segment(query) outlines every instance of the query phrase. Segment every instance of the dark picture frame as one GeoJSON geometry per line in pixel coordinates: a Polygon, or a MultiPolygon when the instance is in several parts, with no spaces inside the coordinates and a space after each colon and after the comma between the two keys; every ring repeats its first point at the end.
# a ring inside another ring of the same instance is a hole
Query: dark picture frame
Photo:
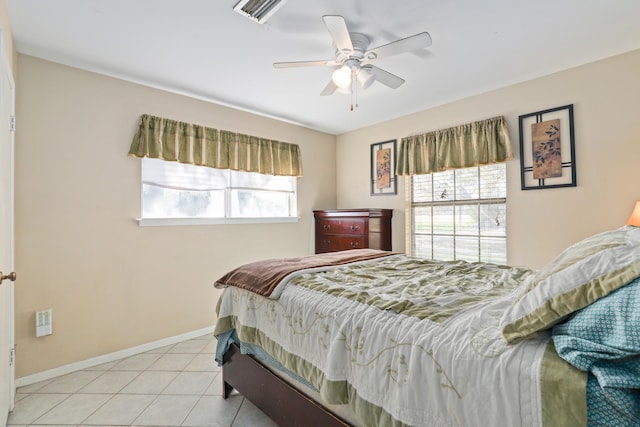
{"type": "Polygon", "coordinates": [[[393,195],[397,194],[397,179],[395,171],[396,157],[396,139],[387,141],[371,144],[370,168],[371,172],[371,188],[370,192],[372,196],[385,195],[393,195]]]}
{"type": "Polygon", "coordinates": [[[519,116],[521,179],[521,189],[525,190],[567,187],[577,187],[576,172],[573,109],[573,104],[539,111],[519,116]]]}

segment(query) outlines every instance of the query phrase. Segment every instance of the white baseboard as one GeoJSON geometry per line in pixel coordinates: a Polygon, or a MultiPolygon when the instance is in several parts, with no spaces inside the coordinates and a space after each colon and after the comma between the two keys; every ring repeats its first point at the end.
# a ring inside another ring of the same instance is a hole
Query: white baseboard
{"type": "Polygon", "coordinates": [[[170,337],[114,352],[69,364],[16,379],[15,384],[16,388],[32,384],[76,371],[84,369],[101,364],[111,362],[122,358],[131,356],[194,338],[213,333],[214,326],[210,326],[202,329],[170,337]]]}

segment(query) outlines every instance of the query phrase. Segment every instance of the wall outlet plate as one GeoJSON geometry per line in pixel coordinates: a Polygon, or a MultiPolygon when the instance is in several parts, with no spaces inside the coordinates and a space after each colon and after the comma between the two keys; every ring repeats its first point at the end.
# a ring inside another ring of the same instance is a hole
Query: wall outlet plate
{"type": "Polygon", "coordinates": [[[40,337],[52,334],[52,310],[51,308],[48,309],[35,312],[36,337],[40,337]]]}

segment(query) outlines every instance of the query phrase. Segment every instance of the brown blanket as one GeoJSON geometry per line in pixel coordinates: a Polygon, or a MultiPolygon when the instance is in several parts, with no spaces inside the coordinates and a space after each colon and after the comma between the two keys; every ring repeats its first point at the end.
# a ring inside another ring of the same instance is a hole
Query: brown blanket
{"type": "Polygon", "coordinates": [[[267,297],[271,294],[280,281],[290,274],[304,269],[339,265],[378,258],[395,254],[385,251],[370,249],[355,249],[345,251],[333,252],[300,257],[264,260],[243,265],[231,271],[215,282],[215,287],[220,288],[230,286],[234,286],[254,292],[267,297]]]}

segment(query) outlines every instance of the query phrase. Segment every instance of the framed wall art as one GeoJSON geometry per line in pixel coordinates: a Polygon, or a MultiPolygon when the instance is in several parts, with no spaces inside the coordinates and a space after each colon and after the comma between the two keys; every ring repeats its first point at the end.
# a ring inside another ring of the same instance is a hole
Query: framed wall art
{"type": "Polygon", "coordinates": [[[573,104],[536,112],[519,116],[521,179],[521,186],[522,190],[568,187],[576,187],[576,174],[573,111],[573,104]]]}
{"type": "Polygon", "coordinates": [[[371,169],[371,195],[393,195],[397,194],[397,180],[395,172],[396,152],[396,140],[392,140],[383,142],[371,144],[371,157],[370,161],[371,169]]]}

